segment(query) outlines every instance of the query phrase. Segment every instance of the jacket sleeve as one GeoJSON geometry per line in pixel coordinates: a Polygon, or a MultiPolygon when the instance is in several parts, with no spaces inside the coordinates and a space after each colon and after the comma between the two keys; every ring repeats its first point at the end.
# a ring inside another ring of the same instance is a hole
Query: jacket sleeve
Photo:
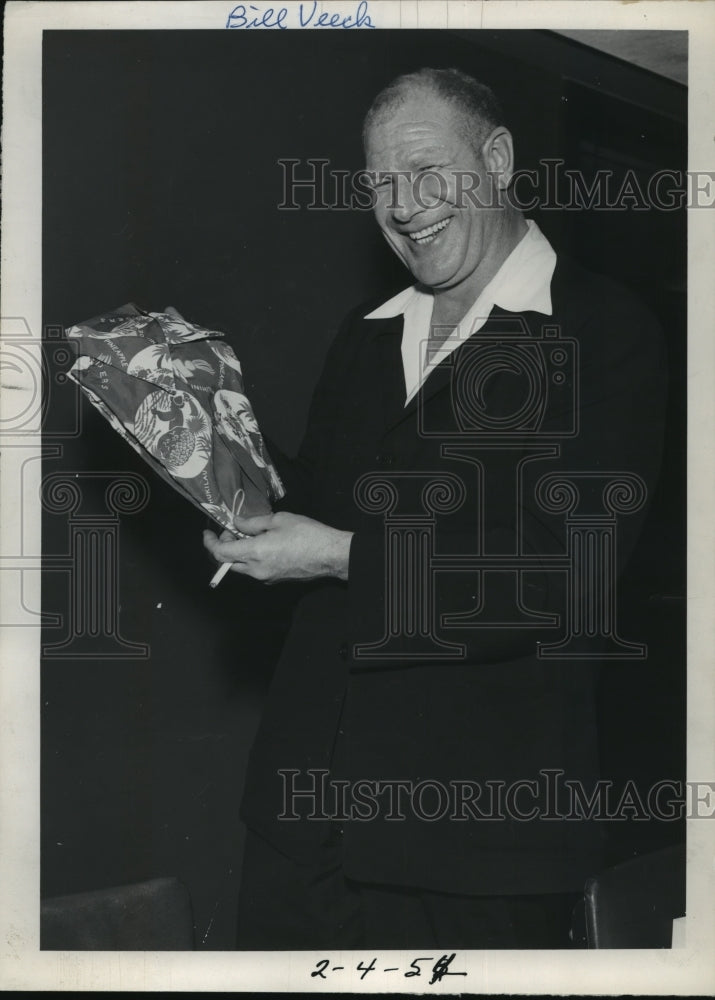
{"type": "MultiPolygon", "coordinates": [[[[664,430],[666,391],[666,367],[662,331],[651,313],[629,294],[616,294],[588,307],[579,330],[574,331],[579,347],[577,411],[579,419],[578,435],[560,442],[558,455],[543,464],[543,474],[577,478],[584,511],[602,510],[604,484],[611,474],[627,473],[643,482],[646,495],[641,507],[617,517],[616,575],[621,575],[642,532],[648,505],[659,475],[664,430]]],[[[356,656],[356,649],[385,639],[391,611],[407,598],[388,577],[385,531],[357,531],[352,540],[349,569],[350,651],[353,669],[417,665],[428,662],[452,662],[455,643],[463,649],[460,659],[478,664],[511,660],[533,655],[538,641],[556,642],[562,633],[554,628],[465,627],[444,624],[439,608],[449,607],[451,594],[463,593],[467,574],[438,574],[434,577],[436,592],[431,632],[423,637],[422,646],[415,635],[393,637],[383,660],[380,650],[356,656]],[[440,644],[453,649],[440,654],[440,644]]],[[[531,611],[561,614],[562,625],[566,596],[566,576],[547,567],[557,533],[565,541],[564,514],[548,515],[537,502],[532,481],[521,501],[520,550],[536,559],[533,571],[524,575],[522,596],[531,611]]],[[[464,521],[438,515],[435,524],[435,550],[447,553],[469,552],[474,542],[464,532],[464,521]]],[[[508,552],[517,529],[496,512],[486,527],[487,550],[508,552]]]]}
{"type": "Polygon", "coordinates": [[[349,363],[349,352],[346,348],[349,332],[354,318],[359,312],[359,307],[350,311],[342,323],[328,351],[322,372],[317,383],[311,400],[304,437],[297,455],[289,457],[273,442],[268,442],[269,452],[284,484],[285,495],[275,506],[275,510],[284,510],[308,516],[316,516],[316,474],[327,460],[332,429],[336,395],[349,363]]]}

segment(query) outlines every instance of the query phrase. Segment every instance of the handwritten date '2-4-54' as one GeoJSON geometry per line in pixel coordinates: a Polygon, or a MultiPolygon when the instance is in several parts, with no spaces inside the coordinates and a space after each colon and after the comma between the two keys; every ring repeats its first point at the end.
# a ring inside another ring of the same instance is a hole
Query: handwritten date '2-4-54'
{"type": "MultiPolygon", "coordinates": [[[[456,956],[456,952],[449,955],[445,954],[436,960],[434,956],[420,956],[413,959],[407,971],[403,973],[404,978],[420,977],[422,973],[431,971],[429,986],[440,982],[446,976],[467,976],[466,971],[457,971],[449,968],[456,956]],[[431,968],[427,965],[421,966],[420,963],[433,963],[431,968]]],[[[310,974],[311,978],[327,979],[329,973],[341,972],[346,970],[345,965],[333,965],[328,957],[318,961],[310,974]]],[[[364,979],[369,972],[380,971],[386,973],[403,971],[399,966],[390,966],[379,970],[376,957],[367,965],[361,960],[357,965],[354,970],[361,973],[360,980],[364,979]]]]}

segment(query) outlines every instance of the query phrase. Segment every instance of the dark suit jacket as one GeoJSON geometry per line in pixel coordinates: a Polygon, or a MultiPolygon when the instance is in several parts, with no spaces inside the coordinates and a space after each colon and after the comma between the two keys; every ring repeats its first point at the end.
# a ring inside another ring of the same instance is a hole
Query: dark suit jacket
{"type": "MultiPolygon", "coordinates": [[[[400,351],[402,319],[364,320],[368,306],[350,313],[332,346],[312,404],[304,443],[296,461],[280,469],[288,488],[283,506],[353,533],[348,582],[320,580],[304,588],[276,672],[250,762],[242,810],[244,821],[285,853],[306,861],[316,854],[330,823],[305,817],[315,805],[309,796],[287,804],[305,818],[285,820],[285,787],[310,789],[317,768],[346,781],[380,781],[474,783],[478,813],[440,809],[439,791],[427,786],[416,810],[407,802],[403,819],[387,819],[384,799],[375,818],[344,821],[344,866],[347,876],[362,880],[486,894],[577,890],[600,863],[601,840],[598,824],[584,820],[517,817],[535,805],[549,815],[544,771],[559,772],[592,793],[598,770],[593,684],[597,660],[537,658],[537,642],[555,643],[564,632],[567,595],[564,568],[549,561],[566,552],[564,513],[537,502],[537,481],[547,473],[583,472],[581,512],[603,511],[604,475],[635,472],[651,492],[659,471],[665,400],[665,364],[661,331],[651,314],[622,287],[559,257],[552,284],[553,317],[494,310],[485,327],[438,367],[406,408],[400,351]],[[520,554],[531,559],[517,586],[515,574],[442,563],[425,616],[429,626],[395,638],[386,657],[373,646],[384,637],[392,600],[409,603],[409,571],[399,585],[386,579],[386,515],[368,508],[386,494],[369,490],[356,497],[356,483],[375,472],[397,488],[398,500],[389,515],[419,515],[415,530],[438,556],[520,554]],[[528,415],[530,389],[518,365],[504,365],[482,382],[465,352],[522,327],[519,348],[541,359],[550,397],[541,405],[538,434],[519,430],[502,440],[475,431],[458,400],[486,406],[495,427],[519,410],[528,415]],[[573,357],[574,392],[553,377],[551,355],[544,355],[544,327],[558,328],[561,341],[576,344],[557,360],[567,374],[573,357]],[[456,491],[451,510],[425,509],[425,483],[447,473],[452,477],[442,492],[456,491]],[[486,793],[536,779],[540,784],[519,792],[506,808],[486,793]],[[444,617],[480,609],[489,627],[469,627],[444,617]],[[521,608],[528,627],[510,626],[515,608],[521,608]],[[356,647],[373,643],[372,657],[359,656],[356,647]],[[578,432],[567,436],[575,406],[578,432]],[[556,625],[534,616],[556,614],[556,625]]],[[[617,519],[616,568],[622,571],[641,529],[647,505],[617,519]]],[[[641,641],[622,620],[617,628],[625,639],[641,641]]]]}

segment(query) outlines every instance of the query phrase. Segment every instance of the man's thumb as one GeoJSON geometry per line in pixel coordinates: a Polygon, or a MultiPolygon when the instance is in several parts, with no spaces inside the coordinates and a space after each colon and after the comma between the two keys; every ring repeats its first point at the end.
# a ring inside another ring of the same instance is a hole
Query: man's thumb
{"type": "Polygon", "coordinates": [[[266,514],[247,517],[234,516],[234,526],[241,532],[250,536],[254,536],[267,530],[271,527],[273,519],[273,514],[266,514]]]}

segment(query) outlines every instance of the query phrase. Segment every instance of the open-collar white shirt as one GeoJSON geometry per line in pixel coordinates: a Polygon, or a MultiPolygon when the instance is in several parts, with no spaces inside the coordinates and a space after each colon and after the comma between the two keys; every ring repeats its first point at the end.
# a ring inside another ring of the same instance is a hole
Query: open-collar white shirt
{"type": "Polygon", "coordinates": [[[552,316],[551,281],[556,263],[556,254],[549,242],[533,220],[527,220],[527,231],[520,241],[450,335],[438,347],[430,359],[426,360],[434,298],[433,294],[417,285],[410,286],[367,315],[365,319],[383,319],[404,315],[404,324],[401,347],[406,389],[406,406],[419,390],[433,369],[443,361],[467,339],[479,331],[485,324],[493,308],[497,306],[511,312],[535,311],[552,316]]]}

